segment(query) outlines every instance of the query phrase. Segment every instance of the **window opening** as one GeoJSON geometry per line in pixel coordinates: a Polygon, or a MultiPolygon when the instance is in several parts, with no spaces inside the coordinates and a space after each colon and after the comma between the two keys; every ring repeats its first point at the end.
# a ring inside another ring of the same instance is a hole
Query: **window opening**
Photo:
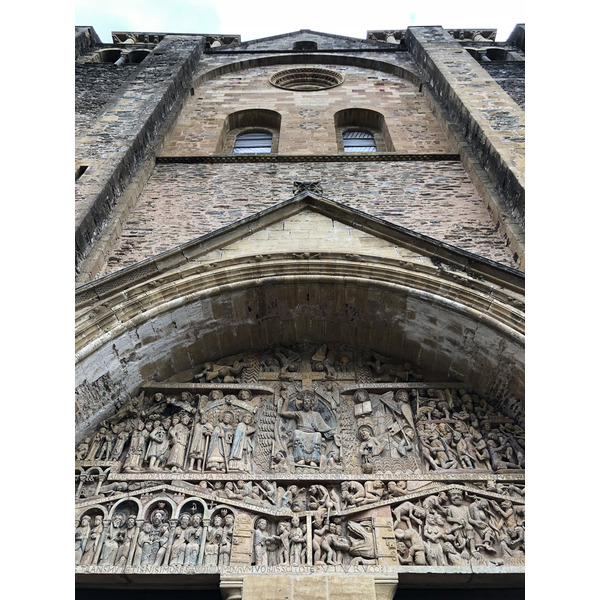
{"type": "Polygon", "coordinates": [[[253,131],[240,134],[236,137],[234,146],[233,153],[270,153],[272,146],[272,133],[253,131]]]}
{"type": "Polygon", "coordinates": [[[372,133],[365,131],[345,131],[342,136],[344,147],[344,152],[375,152],[377,151],[374,137],[372,133]]]}
{"type": "Polygon", "coordinates": [[[85,165],[81,165],[76,169],[75,176],[75,181],[77,182],[85,172],[86,171],[88,167],[85,165]]]}

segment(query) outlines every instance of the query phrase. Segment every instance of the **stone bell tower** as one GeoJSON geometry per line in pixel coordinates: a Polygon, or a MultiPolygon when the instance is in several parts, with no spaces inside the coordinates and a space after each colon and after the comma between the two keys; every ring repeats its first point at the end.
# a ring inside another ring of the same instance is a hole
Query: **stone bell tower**
{"type": "Polygon", "coordinates": [[[433,26],[368,32],[364,40],[306,30],[245,42],[237,35],[114,32],[112,44],[102,44],[91,27],[76,27],[76,422],[75,567],[78,598],[88,600],[107,592],[131,599],[143,594],[237,598],[429,598],[428,589],[449,598],[523,598],[525,546],[524,317],[524,26],[519,24],[506,42],[495,41],[495,30],[449,30],[433,26]]]}

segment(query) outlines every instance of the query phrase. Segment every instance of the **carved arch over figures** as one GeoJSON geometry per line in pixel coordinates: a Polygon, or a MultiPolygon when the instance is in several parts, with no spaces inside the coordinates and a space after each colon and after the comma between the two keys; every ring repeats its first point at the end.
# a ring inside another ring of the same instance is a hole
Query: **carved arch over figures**
{"type": "Polygon", "coordinates": [[[298,569],[308,566],[329,571],[366,566],[383,570],[425,567],[521,566],[524,559],[524,474],[522,277],[512,271],[304,192],[286,203],[78,290],[78,372],[79,432],[76,451],[76,560],[78,573],[222,573],[227,569],[298,569]],[[260,232],[305,230],[309,226],[322,231],[345,229],[332,248],[322,238],[304,243],[303,251],[262,246],[260,232]]]}
{"type": "Polygon", "coordinates": [[[76,417],[78,441],[149,380],[163,381],[182,372],[197,369],[208,360],[259,350],[270,345],[312,341],[321,344],[332,340],[426,369],[430,380],[467,382],[477,391],[517,405],[524,392],[524,308],[523,274],[305,191],[293,198],[163,254],[77,289],[76,363],[77,390],[76,417]],[[275,244],[264,241],[284,231],[293,241],[295,231],[305,232],[312,228],[320,235],[303,239],[301,253],[288,243],[275,244]]]}
{"type": "Polygon", "coordinates": [[[112,417],[104,421],[75,461],[78,475],[93,468],[105,469],[107,483],[92,495],[77,497],[76,562],[78,573],[219,573],[233,565],[245,568],[299,568],[305,565],[326,569],[370,565],[393,570],[408,566],[522,566],[524,562],[524,474],[525,446],[522,415],[509,416],[490,398],[481,397],[457,382],[429,382],[407,362],[392,364],[380,355],[339,344],[300,344],[272,348],[205,363],[201,371],[176,375],[173,381],[151,383],[112,417]],[[119,457],[111,449],[124,438],[119,457]]]}

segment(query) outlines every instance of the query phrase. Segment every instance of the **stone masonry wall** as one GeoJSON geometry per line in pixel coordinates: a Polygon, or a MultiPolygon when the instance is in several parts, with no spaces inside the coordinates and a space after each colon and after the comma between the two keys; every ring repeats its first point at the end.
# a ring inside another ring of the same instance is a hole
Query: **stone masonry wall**
{"type": "Polygon", "coordinates": [[[94,119],[100,114],[101,110],[112,98],[115,93],[130,75],[136,70],[137,66],[128,64],[117,66],[111,63],[84,63],[75,65],[75,132],[76,136],[84,135],[86,130],[94,119]]]}
{"type": "Polygon", "coordinates": [[[123,226],[122,234],[108,254],[108,263],[101,275],[110,273],[200,236],[293,196],[295,181],[320,182],[325,197],[509,266],[516,266],[503,240],[495,229],[483,204],[459,162],[446,161],[436,162],[332,162],[201,164],[160,164],[156,166],[135,209],[123,226]]]}
{"type": "Polygon", "coordinates": [[[294,68],[315,67],[330,69],[343,75],[345,81],[337,87],[316,91],[291,91],[278,88],[268,83],[272,75],[290,67],[283,65],[260,67],[222,75],[199,86],[188,100],[165,147],[163,156],[197,156],[215,153],[225,118],[230,114],[243,109],[270,109],[281,114],[281,130],[278,154],[338,154],[333,115],[340,110],[359,107],[376,111],[384,115],[396,153],[451,153],[455,151],[417,87],[408,81],[394,75],[369,69],[336,64],[293,65],[294,68]]]}
{"type": "Polygon", "coordinates": [[[471,148],[477,155],[485,172],[496,183],[497,189],[512,217],[524,228],[525,220],[524,161],[524,113],[476,61],[452,38],[440,27],[415,27],[409,29],[407,35],[407,45],[413,57],[428,73],[428,85],[471,148]]]}
{"type": "Polygon", "coordinates": [[[126,90],[119,94],[100,118],[95,119],[84,135],[77,138],[76,157],[89,167],[84,176],[77,182],[75,195],[76,229],[76,264],[77,270],[90,251],[93,242],[110,221],[113,207],[144,161],[155,152],[162,131],[168,128],[172,117],[177,114],[201,53],[204,41],[201,36],[180,36],[173,38],[166,36],[135,72],[126,90]]]}
{"type": "Polygon", "coordinates": [[[524,111],[525,109],[525,62],[509,62],[507,63],[479,63],[524,111]]]}

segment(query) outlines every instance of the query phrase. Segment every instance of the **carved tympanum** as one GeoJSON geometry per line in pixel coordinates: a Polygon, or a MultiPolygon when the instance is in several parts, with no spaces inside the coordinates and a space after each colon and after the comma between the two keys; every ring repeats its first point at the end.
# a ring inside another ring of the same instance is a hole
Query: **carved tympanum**
{"type": "Polygon", "coordinates": [[[387,569],[418,566],[522,565],[524,560],[524,489],[525,439],[516,399],[484,397],[458,383],[427,382],[427,376],[406,362],[333,344],[279,347],[260,353],[228,357],[209,363],[190,377],[146,387],[80,442],[76,449],[76,498],[75,561],[79,572],[212,572],[227,568],[268,569],[302,569],[305,565],[327,570],[366,565],[387,569]]]}

